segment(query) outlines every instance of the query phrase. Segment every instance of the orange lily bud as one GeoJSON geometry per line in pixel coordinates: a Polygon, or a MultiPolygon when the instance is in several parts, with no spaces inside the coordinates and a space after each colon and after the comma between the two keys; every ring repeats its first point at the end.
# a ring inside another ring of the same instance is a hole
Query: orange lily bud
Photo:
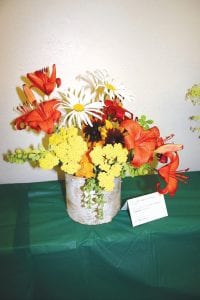
{"type": "Polygon", "coordinates": [[[159,147],[155,150],[155,153],[164,154],[168,152],[176,152],[183,149],[183,145],[181,144],[165,144],[159,147]]]}
{"type": "Polygon", "coordinates": [[[25,84],[23,86],[23,90],[26,97],[29,103],[34,105],[36,102],[36,100],[33,93],[29,87],[25,84]]]}

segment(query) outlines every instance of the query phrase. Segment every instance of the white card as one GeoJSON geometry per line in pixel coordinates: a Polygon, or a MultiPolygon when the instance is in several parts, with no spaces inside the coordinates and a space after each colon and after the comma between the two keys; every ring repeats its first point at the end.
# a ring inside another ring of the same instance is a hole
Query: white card
{"type": "Polygon", "coordinates": [[[135,226],[149,222],[158,219],[168,216],[165,200],[163,195],[158,193],[159,192],[154,192],[156,193],[153,193],[138,197],[134,198],[128,200],[128,205],[132,223],[133,226],[135,226]]]}

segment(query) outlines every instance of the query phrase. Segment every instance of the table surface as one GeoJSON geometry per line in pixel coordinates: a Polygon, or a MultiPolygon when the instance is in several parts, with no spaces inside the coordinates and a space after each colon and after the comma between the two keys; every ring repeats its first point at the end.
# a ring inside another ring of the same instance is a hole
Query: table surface
{"type": "MultiPolygon", "coordinates": [[[[67,214],[65,204],[65,187],[63,181],[59,181],[19,184],[6,184],[0,185],[0,299],[49,299],[85,299],[89,300],[104,299],[200,299],[200,172],[189,172],[189,184],[180,184],[175,197],[165,197],[169,216],[133,228],[128,211],[120,211],[111,223],[92,226],[79,224],[71,220],[67,214]]],[[[132,178],[125,178],[122,183],[122,204],[130,198],[154,192],[157,179],[157,175],[132,178]]]]}

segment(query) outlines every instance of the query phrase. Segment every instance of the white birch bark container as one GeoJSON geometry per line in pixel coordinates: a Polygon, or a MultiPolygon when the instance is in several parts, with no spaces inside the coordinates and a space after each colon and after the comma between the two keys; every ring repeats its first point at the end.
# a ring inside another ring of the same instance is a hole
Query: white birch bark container
{"type": "Polygon", "coordinates": [[[109,192],[103,192],[105,202],[103,208],[103,218],[98,220],[97,216],[96,209],[95,205],[90,208],[83,207],[83,193],[81,188],[85,183],[85,178],[78,177],[66,174],[65,176],[66,188],[66,198],[67,212],[71,219],[82,224],[94,225],[106,223],[111,222],[113,217],[117,214],[120,208],[121,200],[121,178],[115,178],[115,183],[113,191],[109,192]]]}

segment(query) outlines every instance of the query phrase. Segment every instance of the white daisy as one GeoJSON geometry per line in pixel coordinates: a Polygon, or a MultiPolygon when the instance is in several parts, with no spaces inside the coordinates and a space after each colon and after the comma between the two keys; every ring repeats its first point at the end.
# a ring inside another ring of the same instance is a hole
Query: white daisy
{"type": "Polygon", "coordinates": [[[93,127],[93,125],[90,119],[90,116],[97,117],[95,118],[102,119],[100,115],[103,114],[102,109],[104,105],[103,101],[98,101],[94,102],[94,95],[90,93],[87,93],[83,88],[79,90],[77,89],[69,89],[67,93],[68,94],[60,93],[61,97],[62,95],[62,100],[59,105],[59,109],[60,108],[63,115],[63,119],[61,125],[66,124],[69,126],[78,126],[80,129],[81,127],[82,122],[93,127]]]}
{"type": "Polygon", "coordinates": [[[110,76],[106,70],[98,70],[98,69],[93,72],[88,71],[83,75],[78,75],[77,79],[85,81],[86,85],[85,84],[85,89],[89,89],[94,93],[96,93],[96,97],[102,99],[100,100],[104,100],[107,98],[113,99],[116,97],[122,101],[125,100],[132,101],[134,98],[130,91],[127,90],[122,83],[110,77],[110,76]]]}

